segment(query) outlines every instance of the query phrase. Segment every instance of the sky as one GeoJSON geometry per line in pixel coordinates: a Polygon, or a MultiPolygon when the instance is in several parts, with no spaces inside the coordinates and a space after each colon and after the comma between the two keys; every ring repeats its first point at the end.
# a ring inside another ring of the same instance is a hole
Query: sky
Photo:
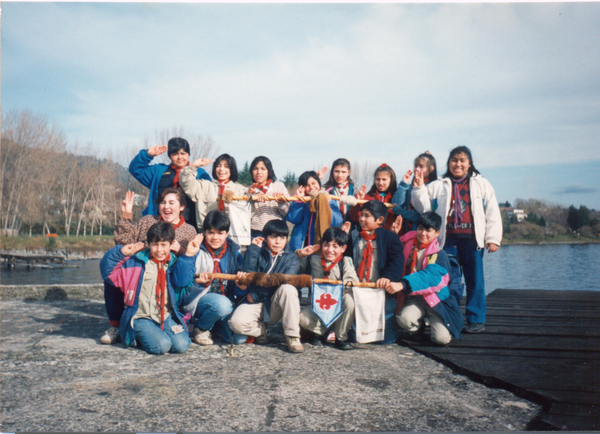
{"type": "Polygon", "coordinates": [[[144,137],[153,138],[157,130],[181,126],[187,132],[212,137],[220,151],[234,155],[240,167],[260,154],[270,158],[279,177],[290,171],[298,175],[344,157],[353,162],[388,163],[400,178],[418,154],[428,149],[438,160],[438,171],[443,174],[450,149],[463,144],[472,150],[475,166],[493,184],[499,201],[534,198],[557,204],[600,208],[600,3],[316,4],[98,3],[1,3],[1,101],[3,113],[27,109],[46,116],[50,122],[63,130],[69,143],[92,144],[99,154],[113,155],[144,146],[144,137]]]}

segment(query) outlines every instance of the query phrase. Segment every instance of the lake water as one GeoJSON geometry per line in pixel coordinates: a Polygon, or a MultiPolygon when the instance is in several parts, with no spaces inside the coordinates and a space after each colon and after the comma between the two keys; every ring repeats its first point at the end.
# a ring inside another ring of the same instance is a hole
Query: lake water
{"type": "MultiPolygon", "coordinates": [[[[515,289],[536,289],[600,291],[599,279],[600,273],[600,244],[578,245],[564,245],[522,245],[504,246],[494,253],[484,253],[484,268],[487,294],[498,288],[515,289]]],[[[4,285],[34,284],[87,283],[102,283],[99,268],[99,259],[98,260],[70,261],[68,265],[76,265],[80,268],[27,269],[18,267],[15,271],[2,268],[0,276],[0,283],[4,285]]]]}

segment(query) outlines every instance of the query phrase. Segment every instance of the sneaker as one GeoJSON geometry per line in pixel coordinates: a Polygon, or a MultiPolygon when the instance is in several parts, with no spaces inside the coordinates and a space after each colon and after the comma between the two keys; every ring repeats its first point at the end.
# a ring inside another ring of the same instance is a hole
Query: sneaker
{"type": "Polygon", "coordinates": [[[468,323],[470,324],[466,324],[463,328],[463,332],[468,333],[479,333],[484,331],[486,326],[482,323],[468,323]]]}
{"type": "Polygon", "coordinates": [[[120,342],[120,338],[119,329],[115,327],[111,326],[110,327],[101,338],[100,341],[103,344],[109,345],[115,343],[120,342]]]}
{"type": "Polygon", "coordinates": [[[335,343],[335,347],[341,350],[352,350],[353,348],[349,341],[347,340],[340,340],[336,338],[335,343]]]}
{"type": "Polygon", "coordinates": [[[194,341],[199,345],[207,346],[208,345],[213,345],[214,342],[211,338],[211,334],[209,330],[203,330],[197,327],[194,330],[194,341]]]}
{"type": "Polygon", "coordinates": [[[304,348],[300,340],[300,338],[296,337],[294,337],[286,336],[286,341],[290,352],[295,353],[299,353],[304,352],[304,348]]]}

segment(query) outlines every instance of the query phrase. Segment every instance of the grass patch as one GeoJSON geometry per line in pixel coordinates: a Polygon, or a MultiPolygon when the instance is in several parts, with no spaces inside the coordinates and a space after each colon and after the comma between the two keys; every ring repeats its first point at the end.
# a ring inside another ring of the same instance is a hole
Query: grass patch
{"type": "Polygon", "coordinates": [[[0,238],[0,249],[3,251],[23,250],[28,252],[41,251],[63,251],[67,250],[70,253],[81,253],[101,251],[106,251],[115,246],[112,234],[111,235],[95,236],[71,236],[67,237],[61,236],[54,238],[49,238],[41,236],[34,236],[4,237],[0,238]]]}

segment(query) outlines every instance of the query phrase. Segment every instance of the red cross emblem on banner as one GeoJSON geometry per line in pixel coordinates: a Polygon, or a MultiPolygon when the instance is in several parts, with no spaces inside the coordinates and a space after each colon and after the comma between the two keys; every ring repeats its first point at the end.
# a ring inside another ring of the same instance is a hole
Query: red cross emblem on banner
{"type": "Polygon", "coordinates": [[[325,293],[321,295],[321,296],[316,302],[318,303],[320,308],[324,310],[328,310],[333,306],[338,303],[334,298],[333,300],[331,294],[325,293]]]}

